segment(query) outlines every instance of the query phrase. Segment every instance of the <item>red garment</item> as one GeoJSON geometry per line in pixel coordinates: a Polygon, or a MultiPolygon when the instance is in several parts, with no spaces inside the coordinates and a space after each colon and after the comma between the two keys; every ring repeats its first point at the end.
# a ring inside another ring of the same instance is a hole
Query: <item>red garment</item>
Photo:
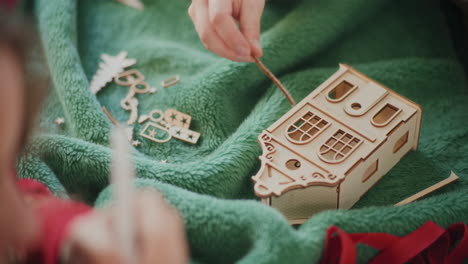
{"type": "Polygon", "coordinates": [[[356,244],[361,243],[379,250],[381,252],[368,263],[372,264],[400,264],[404,263],[419,264],[462,264],[464,260],[468,259],[468,226],[462,223],[458,223],[451,226],[445,230],[433,222],[429,221],[418,229],[404,237],[400,237],[384,233],[354,233],[348,234],[336,226],[332,226],[327,230],[325,251],[320,264],[355,264],[357,260],[356,244]]]}
{"type": "Polygon", "coordinates": [[[0,7],[5,7],[3,8],[11,9],[17,5],[18,1],[19,0],[0,0],[0,7]]]}
{"type": "Polygon", "coordinates": [[[26,196],[32,197],[34,201],[37,219],[40,225],[40,240],[32,261],[32,263],[39,264],[58,264],[60,247],[67,235],[69,225],[74,218],[80,215],[90,212],[92,208],[82,203],[60,199],[53,196],[46,186],[39,182],[29,179],[22,179],[17,181],[18,186],[21,192],[26,196]]]}

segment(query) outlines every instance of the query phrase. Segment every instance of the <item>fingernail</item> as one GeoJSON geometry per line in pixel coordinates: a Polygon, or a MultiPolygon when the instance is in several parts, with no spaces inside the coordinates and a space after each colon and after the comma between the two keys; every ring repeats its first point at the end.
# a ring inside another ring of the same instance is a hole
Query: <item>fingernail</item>
{"type": "Polygon", "coordinates": [[[250,50],[248,48],[242,47],[238,47],[236,50],[237,54],[242,57],[249,56],[250,54],[250,50]]]}
{"type": "Polygon", "coordinates": [[[239,56],[235,59],[237,59],[237,61],[248,62],[252,62],[254,61],[252,57],[250,56],[239,56]]]}
{"type": "Polygon", "coordinates": [[[262,56],[263,54],[262,46],[261,45],[259,41],[260,40],[253,40],[253,45],[258,52],[260,53],[259,56],[262,56]]]}

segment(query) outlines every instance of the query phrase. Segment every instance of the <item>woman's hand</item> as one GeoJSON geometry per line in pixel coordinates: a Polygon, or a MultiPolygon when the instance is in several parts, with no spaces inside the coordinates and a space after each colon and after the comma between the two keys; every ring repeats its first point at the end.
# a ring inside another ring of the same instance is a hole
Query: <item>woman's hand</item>
{"type": "MultiPolygon", "coordinates": [[[[132,263],[137,264],[161,264],[170,263],[177,264],[188,263],[188,256],[183,223],[177,211],[166,204],[162,196],[153,190],[140,190],[135,200],[133,216],[134,220],[135,239],[134,243],[137,259],[132,263]]],[[[80,217],[73,222],[68,236],[62,248],[61,252],[63,263],[72,264],[76,263],[103,264],[111,263],[116,264],[125,264],[120,253],[116,240],[115,228],[113,228],[112,207],[101,210],[97,210],[89,214],[80,217]]]]}
{"type": "Polygon", "coordinates": [[[207,49],[222,57],[235,61],[246,62],[254,62],[252,56],[258,57],[262,57],[262,48],[260,44],[260,22],[266,0],[192,0],[192,3],[188,11],[200,38],[207,49]]]}

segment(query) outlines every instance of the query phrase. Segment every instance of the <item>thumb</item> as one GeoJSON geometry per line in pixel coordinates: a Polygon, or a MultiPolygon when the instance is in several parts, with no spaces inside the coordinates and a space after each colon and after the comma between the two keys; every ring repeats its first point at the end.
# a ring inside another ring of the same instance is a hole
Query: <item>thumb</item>
{"type": "Polygon", "coordinates": [[[249,42],[252,51],[252,55],[256,57],[260,57],[264,54],[260,42],[260,26],[261,18],[265,4],[265,0],[244,0],[241,6],[239,22],[240,22],[240,29],[245,37],[249,42]]]}

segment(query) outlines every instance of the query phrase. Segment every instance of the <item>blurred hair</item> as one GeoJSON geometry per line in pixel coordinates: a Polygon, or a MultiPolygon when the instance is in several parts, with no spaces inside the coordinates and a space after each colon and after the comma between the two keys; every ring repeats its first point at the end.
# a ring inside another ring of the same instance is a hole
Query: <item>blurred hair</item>
{"type": "Polygon", "coordinates": [[[12,11],[8,11],[0,9],[0,45],[5,45],[13,51],[15,56],[20,60],[20,64],[23,72],[24,80],[24,104],[25,108],[23,120],[23,133],[21,141],[23,145],[27,142],[28,137],[32,131],[41,108],[42,102],[47,93],[49,85],[49,76],[37,33],[29,19],[12,11]]]}

